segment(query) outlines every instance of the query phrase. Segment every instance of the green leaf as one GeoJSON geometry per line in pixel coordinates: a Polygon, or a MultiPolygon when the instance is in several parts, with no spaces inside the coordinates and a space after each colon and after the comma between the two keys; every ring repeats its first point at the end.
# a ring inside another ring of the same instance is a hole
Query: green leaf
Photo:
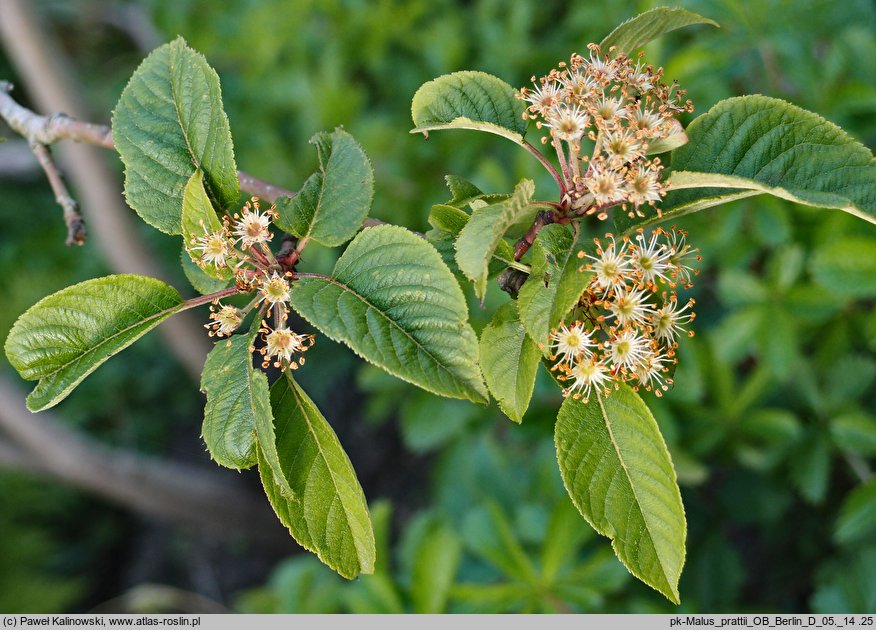
{"type": "Polygon", "coordinates": [[[537,580],[535,567],[514,532],[504,511],[495,501],[489,500],[485,506],[479,507],[469,512],[464,523],[463,536],[471,551],[497,568],[508,578],[535,584],[537,580]]]}
{"type": "Polygon", "coordinates": [[[380,226],[364,230],[355,238],[338,261],[331,277],[300,277],[291,285],[291,305],[307,320],[331,339],[345,343],[360,356],[391,374],[433,393],[454,398],[466,398],[475,402],[486,402],[487,396],[477,365],[477,338],[468,323],[467,305],[459,285],[432,245],[403,228],[392,226],[380,226]]]}
{"type": "Polygon", "coordinates": [[[595,395],[586,403],[571,397],[565,399],[561,407],[555,429],[555,439],[560,469],[565,486],[577,508],[597,532],[612,539],[612,545],[618,557],[631,573],[675,603],[679,603],[678,583],[685,557],[686,522],[679,489],[670,456],[656,422],[642,399],[626,385],[622,385],[608,396],[595,395]]]}
{"type": "Polygon", "coordinates": [[[252,348],[259,331],[259,322],[255,321],[249,332],[217,341],[207,358],[203,371],[200,388],[207,398],[204,415],[202,434],[212,458],[220,465],[233,469],[246,469],[256,463],[255,443],[257,423],[270,421],[271,415],[268,380],[262,372],[253,368],[252,348]]]}
{"type": "Polygon", "coordinates": [[[182,299],[175,289],[158,280],[136,275],[113,275],[73,285],[43,299],[20,316],[13,326],[5,343],[5,352],[10,363],[26,380],[40,380],[27,399],[27,408],[35,412],[49,408],[61,401],[89,374],[109,358],[129,346],[147,332],[184,306],[182,299]]]}
{"type": "Polygon", "coordinates": [[[351,239],[360,228],[370,209],[374,193],[374,176],[370,161],[364,151],[352,136],[341,128],[336,128],[333,133],[322,132],[313,136],[309,141],[318,149],[319,169],[309,177],[295,198],[283,197],[277,200],[278,217],[276,223],[280,228],[301,238],[310,238],[326,246],[332,247],[340,245],[351,239]]]}
{"type": "Polygon", "coordinates": [[[501,242],[506,231],[532,209],[530,204],[534,189],[534,181],[524,178],[518,183],[512,196],[507,201],[481,207],[474,211],[465,227],[461,230],[455,246],[457,251],[456,261],[463,274],[473,282],[477,298],[484,299],[489,272],[489,264],[494,253],[501,242]]]}
{"type": "Polygon", "coordinates": [[[429,131],[447,129],[471,129],[499,135],[522,145],[527,126],[523,116],[525,109],[524,102],[516,98],[514,88],[496,77],[479,71],[461,71],[441,76],[422,85],[415,94],[412,103],[412,117],[415,127],[410,133],[423,133],[427,138],[429,131]]]}
{"type": "Polygon", "coordinates": [[[113,114],[112,126],[115,145],[125,166],[125,193],[128,204],[148,223],[166,233],[177,234],[181,233],[181,213],[184,187],[197,168],[203,171],[206,191],[214,208],[221,209],[231,208],[239,199],[239,187],[228,120],[223,109],[218,76],[202,55],[189,48],[181,37],[152,52],[134,73],[122,94],[113,114]]]}
{"type": "Polygon", "coordinates": [[[376,545],[365,497],[351,463],[332,428],[307,395],[287,372],[271,387],[270,400],[274,413],[276,448],[279,455],[281,471],[299,501],[290,501],[277,485],[277,477],[262,450],[258,448],[259,472],[269,500],[279,518],[300,545],[317,554],[322,561],[345,578],[352,579],[361,573],[373,573],[376,556],[376,545]]]}
{"type": "MultiPolygon", "coordinates": [[[[431,209],[428,221],[435,229],[426,233],[426,237],[429,242],[436,246],[444,261],[454,272],[458,272],[455,248],[456,238],[471,218],[469,214],[454,206],[443,204],[436,204],[431,209]]],[[[506,239],[501,239],[491,257],[488,269],[488,277],[496,275],[509,266],[515,265],[513,249],[506,239]]]]}
{"type": "Polygon", "coordinates": [[[448,598],[462,558],[462,543],[456,532],[442,519],[431,516],[427,516],[407,525],[405,545],[410,567],[410,594],[414,613],[435,614],[447,612],[448,598]]]}
{"type": "Polygon", "coordinates": [[[436,229],[441,230],[455,236],[463,229],[470,219],[470,215],[466,212],[455,206],[444,204],[437,204],[432,206],[428,219],[429,224],[436,229]]]}
{"type": "MultiPolygon", "coordinates": [[[[200,237],[221,231],[223,226],[211,204],[204,186],[203,174],[200,170],[196,170],[184,189],[181,222],[181,226],[184,243],[191,245],[200,237]]],[[[212,264],[199,265],[202,259],[202,254],[194,250],[189,250],[189,255],[192,261],[196,263],[205,275],[221,280],[227,284],[234,275],[231,269],[218,269],[212,264]]]]}
{"type": "Polygon", "coordinates": [[[658,38],[667,33],[686,26],[701,24],[708,24],[719,28],[717,22],[687,10],[679,8],[658,7],[647,11],[619,25],[601,42],[600,47],[606,53],[611,45],[616,47],[618,52],[625,53],[630,56],[651,41],[658,38]]]}
{"type": "Polygon", "coordinates": [[[557,224],[544,226],[538,234],[533,245],[532,270],[529,277],[520,289],[517,302],[521,320],[529,336],[538,344],[547,345],[551,329],[556,327],[577,303],[590,280],[592,274],[588,271],[579,271],[583,263],[577,256],[579,243],[568,228],[557,224]]]}
{"type": "Polygon", "coordinates": [[[876,456],[876,420],[870,415],[859,411],[842,414],[832,419],[830,425],[830,430],[833,441],[840,449],[869,457],[876,456]]]}
{"type": "Polygon", "coordinates": [[[480,340],[481,368],[488,388],[504,413],[515,422],[520,423],[531,399],[541,354],[537,346],[527,335],[519,319],[514,302],[508,302],[497,310],[491,322],[483,329],[480,340]]]}
{"type": "Polygon", "coordinates": [[[625,227],[629,229],[651,223],[670,220],[713,205],[757,194],[764,193],[805,205],[842,210],[876,224],[876,161],[870,151],[840,128],[818,115],[777,99],[760,96],[744,96],[721,101],[706,113],[694,120],[687,128],[689,142],[672,153],[671,190],[662,202],[662,218],[650,217],[625,227]]]}
{"type": "Polygon", "coordinates": [[[217,292],[228,287],[231,283],[231,278],[225,280],[216,278],[208,274],[196,264],[192,260],[185,247],[182,247],[180,255],[181,267],[186,278],[195,290],[200,294],[204,295],[217,292]]]}
{"type": "Polygon", "coordinates": [[[835,525],[834,538],[839,544],[854,544],[876,532],[876,480],[872,480],[859,486],[846,497],[835,525]]]}
{"type": "MultiPolygon", "coordinates": [[[[816,250],[811,262],[811,271],[815,281],[836,295],[859,298],[876,296],[876,239],[859,237],[849,237],[843,239],[827,241],[816,250]]],[[[876,168],[873,175],[876,177],[876,168]]]]}

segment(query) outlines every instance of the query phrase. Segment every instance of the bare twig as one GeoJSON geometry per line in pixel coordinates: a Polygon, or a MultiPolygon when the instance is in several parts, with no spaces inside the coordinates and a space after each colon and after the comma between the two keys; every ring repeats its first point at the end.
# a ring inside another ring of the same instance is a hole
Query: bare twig
{"type": "Polygon", "coordinates": [[[46,145],[34,142],[30,145],[33,152],[46,175],[55,196],[57,203],[62,207],[64,221],[67,228],[67,237],[65,243],[68,247],[74,245],[81,245],[85,244],[86,231],[84,222],[79,210],[78,204],[69,193],[58,169],[54,162],[46,145]]]}
{"type": "MultiPolygon", "coordinates": [[[[50,145],[62,140],[71,140],[110,149],[115,149],[111,128],[109,126],[80,121],[61,112],[48,116],[41,116],[17,103],[10,94],[13,87],[8,81],[0,81],[0,115],[12,129],[32,143],[50,145]]],[[[282,196],[295,196],[295,192],[267,182],[242,171],[238,171],[241,189],[246,193],[254,195],[271,202],[282,196]]]]}

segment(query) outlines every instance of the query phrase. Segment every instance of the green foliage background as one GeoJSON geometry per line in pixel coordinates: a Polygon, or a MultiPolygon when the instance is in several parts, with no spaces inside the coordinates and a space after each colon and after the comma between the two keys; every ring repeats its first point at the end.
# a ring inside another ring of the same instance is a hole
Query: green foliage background
{"type": "MultiPolygon", "coordinates": [[[[679,610],[628,576],[607,545],[575,514],[557,473],[551,429],[561,399],[555,387],[540,380],[522,426],[514,426],[495,408],[437,398],[364,365],[347,350],[320,337],[299,379],[336,428],[362,480],[378,529],[378,573],[349,584],[307,555],[294,555],[274,566],[248,562],[246,540],[219,562],[186,532],[171,531],[77,494],[17,475],[0,474],[0,584],[0,612],[85,610],[144,581],[160,581],[203,593],[244,611],[298,612],[505,611],[653,612],[679,610]],[[221,577],[206,591],[194,573],[202,561],[221,577]],[[160,541],[161,561],[143,567],[149,536],[160,541]]],[[[866,483],[876,451],[876,228],[842,213],[817,211],[762,196],[680,220],[705,260],[694,292],[697,302],[696,336],[684,343],[674,389],[662,399],[646,396],[674,455],[689,523],[688,558],[680,587],[683,611],[876,612],[876,482],[866,483]]],[[[360,142],[374,163],[376,191],[372,216],[424,231],[430,205],[446,200],[445,173],[465,176],[486,191],[508,191],[522,177],[535,178],[537,191],[550,192],[552,184],[532,158],[500,138],[461,132],[434,133],[428,142],[408,134],[410,97],[425,80],[459,69],[483,70],[520,86],[656,2],[527,2],[424,0],[228,0],[152,0],[140,4],[157,27],[161,43],[182,34],[219,72],[240,168],[296,190],[317,165],[308,138],[342,124],[360,142]]],[[[876,146],[876,8],[869,0],[700,1],[679,4],[720,22],[722,29],[689,28],[649,45],[649,59],[681,82],[701,114],[720,99],[743,93],[767,93],[822,114],[871,147],[876,146]]],[[[202,398],[152,334],[88,378],[59,409],[66,419],[111,443],[147,452],[198,457],[202,398]]],[[[0,180],[0,216],[5,227],[0,254],[0,333],[4,338],[16,316],[47,293],[107,271],[94,244],[68,251],[48,186],[0,180]],[[19,219],[23,211],[52,218],[34,225],[19,219]]],[[[125,3],[91,0],[79,3],[39,2],[40,10],[77,65],[84,95],[103,122],[144,52],[102,17],[125,3]]],[[[185,291],[189,288],[177,265],[178,243],[143,226],[143,234],[185,291]]],[[[477,329],[505,297],[491,284],[483,311],[471,300],[477,329]]],[[[311,246],[311,261],[330,269],[337,253],[311,246]]],[[[8,74],[8,62],[0,55],[0,76],[8,74]]]]}

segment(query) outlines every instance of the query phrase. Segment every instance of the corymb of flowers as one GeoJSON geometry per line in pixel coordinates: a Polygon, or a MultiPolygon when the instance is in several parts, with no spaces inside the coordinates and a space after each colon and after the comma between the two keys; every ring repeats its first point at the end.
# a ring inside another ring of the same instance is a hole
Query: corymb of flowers
{"type": "Polygon", "coordinates": [[[561,166],[563,182],[563,206],[607,219],[607,209],[620,205],[632,216],[644,217],[642,205],[656,206],[667,190],[660,181],[662,169],[659,158],[647,159],[649,145],[683,131],[675,116],[693,110],[692,102],[683,100],[685,93],[674,83],[668,86],[661,82],[663,70],[643,65],[641,59],[635,63],[623,54],[613,55],[613,49],[603,56],[597,44],[589,44],[590,58],[573,53],[568,64],[564,62],[541,78],[531,78],[535,88],[522,88],[517,95],[530,104],[523,116],[535,120],[538,128],[547,128],[561,166]],[[583,154],[584,142],[593,144],[589,155],[583,154]]]}
{"type": "Polygon", "coordinates": [[[247,202],[239,213],[224,217],[221,229],[210,233],[205,227],[203,236],[192,238],[186,247],[195,262],[203,269],[218,272],[231,270],[238,288],[242,291],[255,292],[255,296],[243,309],[217,302],[211,308],[210,323],[206,324],[210,336],[227,337],[240,327],[247,315],[254,309],[258,309],[259,331],[262,343],[258,351],[264,358],[262,368],[272,366],[282,369],[295,369],[304,364],[303,353],[313,345],[314,335],[296,333],[287,326],[289,315],[290,283],[294,275],[282,265],[268,244],[274,236],[269,227],[276,216],[275,206],[263,211],[258,198],[254,197],[247,202]]]}
{"type": "MultiPolygon", "coordinates": [[[[554,146],[561,168],[562,199],[558,209],[560,222],[586,215],[607,219],[611,208],[634,217],[644,217],[649,205],[658,216],[667,187],[661,180],[662,168],[659,158],[648,159],[649,147],[684,131],[676,117],[683,112],[692,112],[693,106],[674,82],[670,87],[662,82],[663,71],[609,50],[607,54],[591,43],[589,59],[576,54],[541,78],[532,77],[534,88],[523,88],[517,96],[529,103],[524,116],[535,120],[538,128],[550,130],[542,142],[554,146]]],[[[632,237],[608,235],[595,241],[594,252],[579,251],[580,272],[592,275],[572,314],[573,319],[552,331],[549,350],[559,379],[565,384],[564,395],[586,400],[595,392],[607,394],[622,381],[660,395],[671,386],[679,337],[694,334],[684,328],[694,320],[693,299],[679,299],[677,288],[690,289],[697,270],[691,265],[700,259],[698,251],[687,243],[687,234],[673,227],[668,230],[657,228],[648,233],[640,228],[632,237]]]]}

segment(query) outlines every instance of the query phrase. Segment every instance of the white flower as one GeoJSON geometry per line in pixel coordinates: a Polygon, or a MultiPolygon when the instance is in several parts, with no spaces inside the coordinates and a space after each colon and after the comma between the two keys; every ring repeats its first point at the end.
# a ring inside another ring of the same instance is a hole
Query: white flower
{"type": "Polygon", "coordinates": [[[662,307],[653,312],[651,316],[651,324],[656,337],[669,343],[673,343],[675,339],[680,333],[684,331],[683,325],[690,323],[696,317],[693,312],[687,312],[694,304],[694,300],[690,299],[684,306],[680,308],[676,297],[673,295],[671,299],[665,303],[662,307]]]}
{"type": "Polygon", "coordinates": [[[556,105],[560,99],[560,87],[554,80],[546,80],[532,90],[527,90],[524,94],[523,99],[530,103],[533,111],[544,115],[556,105]]]}
{"type": "Polygon", "coordinates": [[[612,379],[608,371],[602,363],[588,359],[584,359],[579,361],[572,367],[566,380],[570,379],[574,382],[563,391],[565,396],[571,395],[576,398],[583,397],[585,403],[594,390],[605,390],[612,379]]]}
{"type": "Polygon", "coordinates": [[[584,184],[593,196],[594,200],[597,205],[603,205],[621,202],[625,199],[625,182],[623,177],[620,172],[612,169],[593,165],[589,173],[584,179],[584,184]]]}
{"type": "Polygon", "coordinates": [[[289,284],[285,278],[274,271],[272,276],[265,281],[260,290],[261,299],[273,306],[285,303],[289,301],[290,293],[290,288],[289,284]]]}
{"type": "Polygon", "coordinates": [[[655,111],[643,105],[637,108],[630,108],[627,113],[627,119],[631,128],[640,133],[647,138],[661,135],[661,127],[664,119],[655,111]]]}
{"type": "Polygon", "coordinates": [[[603,95],[600,99],[596,100],[592,107],[592,112],[596,121],[600,123],[606,128],[612,128],[618,124],[620,119],[627,117],[627,109],[624,107],[622,99],[609,97],[603,95]]]}
{"type": "Polygon", "coordinates": [[[647,362],[653,354],[649,340],[632,330],[624,330],[609,342],[609,354],[613,367],[618,370],[634,371],[647,362]]]}
{"type": "Polygon", "coordinates": [[[585,61],[585,66],[588,73],[602,83],[606,84],[613,80],[617,73],[617,66],[614,60],[607,57],[600,56],[596,51],[592,51],[589,60],[585,61]]]}
{"type": "Polygon", "coordinates": [[[294,354],[306,351],[309,346],[310,336],[302,334],[297,334],[285,327],[281,327],[274,330],[267,334],[265,339],[266,343],[266,355],[268,359],[273,358],[277,359],[276,367],[280,367],[277,364],[281,362],[290,363],[294,354]]]}
{"type": "Polygon", "coordinates": [[[616,251],[616,241],[610,236],[611,244],[604,248],[597,246],[597,257],[591,256],[586,256],[595,262],[587,265],[594,273],[594,281],[597,286],[603,289],[605,294],[617,287],[625,286],[631,271],[630,261],[626,254],[626,241],[616,251]]]}
{"type": "Polygon", "coordinates": [[[637,234],[636,239],[639,243],[632,247],[631,259],[633,268],[638,272],[643,283],[647,285],[653,284],[657,278],[668,281],[667,273],[670,269],[669,261],[671,253],[665,245],[658,242],[658,237],[663,233],[658,228],[651,236],[651,240],[647,241],[642,233],[637,234]]]}
{"type": "Polygon", "coordinates": [[[205,235],[196,239],[195,244],[191,247],[191,251],[196,252],[202,262],[213,265],[218,269],[225,268],[232,251],[229,241],[224,231],[220,231],[212,233],[207,233],[205,227],[205,235]]]}
{"type": "Polygon", "coordinates": [[[215,312],[211,312],[210,317],[214,322],[211,326],[216,332],[217,336],[229,336],[242,324],[244,313],[235,307],[228,305],[222,305],[220,309],[215,312]]]}
{"type": "Polygon", "coordinates": [[[589,74],[577,70],[569,73],[562,81],[563,87],[567,96],[574,101],[582,101],[587,98],[598,89],[598,82],[589,74]]]}
{"type": "Polygon", "coordinates": [[[648,319],[654,312],[652,306],[646,300],[645,291],[633,288],[628,289],[618,289],[610,300],[607,305],[608,310],[613,314],[609,317],[615,317],[621,326],[632,325],[641,325],[646,323],[648,319]]]}
{"type": "Polygon", "coordinates": [[[604,133],[603,146],[609,157],[610,162],[617,166],[621,166],[626,163],[631,162],[643,155],[641,145],[632,132],[626,128],[619,128],[613,131],[608,131],[604,133]]]}
{"type": "Polygon", "coordinates": [[[652,90],[654,86],[653,81],[653,75],[639,61],[627,79],[627,82],[641,94],[652,90]]]}
{"type": "Polygon", "coordinates": [[[245,207],[242,212],[242,216],[236,221],[235,228],[233,233],[238,239],[244,249],[258,243],[263,243],[271,240],[273,234],[268,230],[273,216],[268,212],[260,212],[258,208],[245,207]]]}
{"type": "Polygon", "coordinates": [[[565,362],[571,365],[577,357],[582,356],[589,358],[592,354],[592,349],[595,345],[591,339],[590,335],[584,328],[583,324],[577,322],[570,327],[563,325],[556,331],[551,334],[551,347],[560,364],[565,362]]]}
{"type": "Polygon", "coordinates": [[[661,396],[661,391],[667,391],[670,384],[672,384],[672,379],[665,377],[669,369],[664,365],[667,359],[664,355],[660,355],[652,354],[649,358],[638,366],[633,373],[635,378],[641,386],[650,391],[653,389],[657,396],[661,396]]]}
{"type": "Polygon", "coordinates": [[[577,105],[571,107],[561,103],[549,111],[546,119],[545,126],[551,128],[554,135],[561,140],[568,142],[577,142],[585,133],[589,122],[587,114],[577,105]]]}
{"type": "Polygon", "coordinates": [[[698,262],[702,258],[696,253],[700,250],[691,247],[686,241],[686,232],[673,228],[668,233],[668,242],[667,246],[670,253],[669,261],[671,275],[674,280],[684,286],[691,287],[692,276],[699,272],[688,264],[693,260],[698,262]]]}
{"type": "Polygon", "coordinates": [[[657,202],[661,200],[662,187],[659,180],[660,174],[660,170],[652,165],[638,164],[635,169],[631,170],[627,173],[626,183],[627,199],[637,208],[644,204],[657,202]]]}

